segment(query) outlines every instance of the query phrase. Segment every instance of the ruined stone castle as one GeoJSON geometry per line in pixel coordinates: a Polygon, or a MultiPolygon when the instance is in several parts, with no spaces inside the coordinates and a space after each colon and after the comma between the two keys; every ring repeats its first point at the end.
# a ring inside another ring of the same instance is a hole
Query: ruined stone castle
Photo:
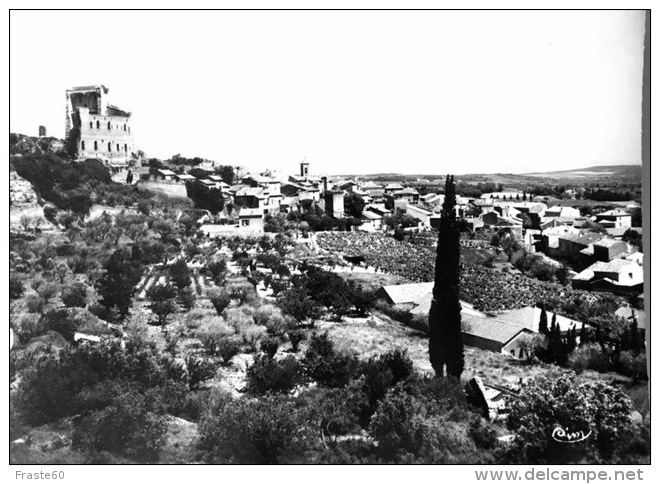
{"type": "Polygon", "coordinates": [[[134,144],[130,118],[132,114],[107,103],[107,96],[109,89],[102,85],[74,87],[66,91],[66,116],[65,137],[67,141],[67,146],[74,148],[77,159],[85,159],[92,158],[101,160],[108,166],[116,169],[124,167],[132,157],[134,150],[134,144]]]}

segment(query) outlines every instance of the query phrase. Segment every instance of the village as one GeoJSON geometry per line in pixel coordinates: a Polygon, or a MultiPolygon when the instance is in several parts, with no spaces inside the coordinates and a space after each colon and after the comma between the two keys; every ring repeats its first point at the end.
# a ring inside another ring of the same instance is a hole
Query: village
{"type": "Polygon", "coordinates": [[[12,167],[11,242],[11,341],[16,412],[13,447],[17,459],[40,461],[57,451],[72,462],[86,462],[88,452],[110,451],[110,461],[223,462],[296,462],[296,452],[283,445],[248,457],[228,443],[232,432],[249,432],[235,423],[274,399],[275,419],[291,418],[289,404],[312,408],[314,399],[329,398],[340,410],[323,407],[321,414],[306,414],[312,425],[322,425],[321,448],[311,444],[299,462],[346,460],[341,445],[362,445],[366,460],[416,458],[423,462],[472,462],[475,448],[486,451],[486,461],[513,461],[519,433],[516,405],[539,376],[588,386],[601,378],[618,386],[631,399],[621,421],[642,428],[648,417],[645,347],[644,272],[640,200],[635,196],[610,202],[586,199],[593,183],[525,183],[473,185],[458,178],[457,186],[473,189],[456,195],[451,209],[460,229],[460,296],[462,341],[466,348],[466,373],[444,405],[460,407],[465,399],[475,411],[451,424],[472,436],[458,456],[437,449],[426,455],[416,446],[384,453],[387,431],[378,427],[387,398],[398,398],[405,385],[430,396],[428,342],[439,229],[446,206],[445,178],[316,175],[324,169],[307,160],[292,163],[293,170],[249,172],[243,167],[176,155],[166,160],[151,158],[135,147],[131,113],[108,103],[108,88],[99,84],[67,90],[66,139],[48,138],[42,126],[37,137],[10,134],[12,167]],[[78,363],[125,353],[123,374],[96,368],[98,385],[124,385],[143,411],[142,417],[157,420],[152,443],[95,441],[92,432],[105,432],[103,418],[86,400],[62,380],[78,363]],[[156,382],[134,372],[130,358],[138,356],[164,376],[156,382]],[[169,403],[147,404],[142,391],[131,384],[178,395],[169,403]],[[51,370],[58,374],[52,389],[32,388],[51,370]],[[56,392],[63,403],[44,406],[33,399],[34,391],[49,403],[56,392]],[[75,431],[82,414],[88,427],[75,431]],[[350,398],[367,399],[349,408],[350,398]],[[71,361],[55,355],[71,353],[71,361]]]}

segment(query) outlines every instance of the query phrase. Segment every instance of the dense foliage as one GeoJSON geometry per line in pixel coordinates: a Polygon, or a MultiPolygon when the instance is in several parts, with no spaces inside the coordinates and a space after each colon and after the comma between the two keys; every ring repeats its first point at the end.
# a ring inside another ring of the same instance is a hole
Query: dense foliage
{"type": "Polygon", "coordinates": [[[630,399],[619,389],[601,382],[588,383],[576,381],[574,377],[564,376],[554,380],[541,378],[524,387],[519,398],[513,401],[507,423],[515,435],[513,447],[509,451],[509,458],[517,462],[560,463],[602,462],[610,464],[615,462],[635,460],[636,451],[631,445],[636,437],[636,427],[632,424],[630,399]],[[575,432],[588,438],[570,445],[557,441],[561,436],[555,428],[560,428],[566,432],[575,432]]]}
{"type": "Polygon", "coordinates": [[[16,170],[17,174],[32,183],[40,197],[54,204],[58,209],[67,210],[79,215],[87,215],[92,205],[98,203],[113,206],[119,205],[130,206],[142,199],[154,197],[151,192],[134,186],[116,183],[112,181],[109,171],[100,161],[91,159],[73,163],[64,160],[54,155],[27,155],[10,158],[11,167],[16,170]]]}

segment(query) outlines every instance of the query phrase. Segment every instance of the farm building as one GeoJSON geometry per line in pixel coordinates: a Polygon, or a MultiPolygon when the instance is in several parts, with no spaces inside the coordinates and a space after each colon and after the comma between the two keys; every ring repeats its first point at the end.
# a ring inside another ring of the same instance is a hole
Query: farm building
{"type": "Polygon", "coordinates": [[[168,169],[153,169],[152,176],[155,181],[164,181],[169,182],[173,181],[177,174],[168,169]]]}
{"type": "Polygon", "coordinates": [[[600,224],[606,228],[627,228],[631,227],[631,220],[632,218],[630,214],[624,211],[620,210],[610,210],[596,215],[596,222],[600,224]]]}
{"type": "Polygon", "coordinates": [[[476,316],[469,314],[462,314],[463,339],[465,345],[474,347],[499,353],[509,354],[517,358],[521,358],[524,356],[520,346],[521,336],[525,334],[533,334],[533,331],[525,327],[508,323],[491,318],[476,316]]]}
{"type": "Polygon", "coordinates": [[[414,205],[408,205],[406,210],[406,214],[420,221],[424,226],[429,227],[430,225],[430,219],[433,214],[430,210],[414,205]]]}
{"type": "Polygon", "coordinates": [[[605,238],[593,244],[594,258],[598,261],[607,262],[623,254],[627,254],[629,251],[628,243],[611,238],[605,238]]]}
{"type": "MultiPolygon", "coordinates": [[[[418,283],[384,286],[375,292],[375,298],[385,301],[402,309],[408,309],[413,315],[429,315],[431,304],[433,297],[432,293],[434,284],[432,281],[427,283],[418,283]]],[[[486,317],[485,313],[475,310],[473,306],[465,301],[461,301],[462,314],[468,314],[479,317],[486,317]]]]}
{"type": "Polygon", "coordinates": [[[555,206],[548,208],[545,212],[544,217],[549,218],[555,218],[559,217],[564,218],[579,218],[581,215],[579,209],[573,207],[561,206],[555,206]]]}
{"type": "Polygon", "coordinates": [[[359,229],[365,231],[374,232],[381,229],[382,225],[383,217],[375,212],[370,210],[363,210],[360,218],[361,222],[359,229]]]}
{"type": "Polygon", "coordinates": [[[433,282],[428,282],[424,283],[417,283],[394,285],[384,286],[374,293],[375,298],[383,300],[391,304],[402,307],[409,306],[408,309],[412,309],[417,301],[432,293],[434,284],[433,282]]]}
{"type": "Polygon", "coordinates": [[[250,187],[248,188],[241,188],[237,190],[234,197],[235,203],[238,206],[253,209],[259,209],[263,213],[268,211],[269,197],[264,192],[262,188],[258,187],[256,188],[250,187]]]}
{"type": "Polygon", "coordinates": [[[384,193],[385,195],[389,195],[397,191],[403,190],[404,188],[401,184],[397,183],[391,183],[384,187],[384,193]]]}
{"type": "Polygon", "coordinates": [[[184,184],[187,182],[192,182],[196,180],[194,176],[186,174],[176,174],[172,179],[173,181],[184,184]]]}
{"type": "MultiPolygon", "coordinates": [[[[537,307],[529,306],[521,309],[505,312],[497,315],[497,319],[504,322],[529,329],[535,332],[539,332],[539,326],[542,310],[537,307]]],[[[556,314],[556,322],[559,327],[561,332],[565,333],[574,326],[578,331],[583,323],[579,321],[575,320],[556,314]]],[[[548,326],[550,326],[554,313],[547,311],[548,326]]]]}
{"type": "Polygon", "coordinates": [[[422,202],[426,205],[433,208],[440,208],[444,202],[444,195],[437,194],[431,193],[433,194],[428,194],[420,197],[422,202]]]}
{"type": "Polygon", "coordinates": [[[616,259],[609,262],[597,262],[581,272],[571,280],[572,286],[576,289],[583,289],[604,292],[611,292],[616,294],[625,295],[638,294],[643,292],[643,268],[637,262],[624,259],[616,259]]]}
{"type": "MultiPolygon", "coordinates": [[[[420,299],[414,302],[415,307],[409,311],[414,315],[427,315],[429,314],[432,301],[433,297],[432,292],[430,292],[424,296],[420,299]]],[[[473,306],[466,302],[461,300],[461,310],[462,314],[470,314],[474,316],[486,317],[485,313],[475,310],[473,306]]]]}
{"type": "Polygon", "coordinates": [[[244,207],[240,209],[238,216],[239,220],[239,227],[242,229],[247,229],[259,231],[263,231],[264,226],[264,222],[263,211],[258,208],[246,208],[244,207]]]}

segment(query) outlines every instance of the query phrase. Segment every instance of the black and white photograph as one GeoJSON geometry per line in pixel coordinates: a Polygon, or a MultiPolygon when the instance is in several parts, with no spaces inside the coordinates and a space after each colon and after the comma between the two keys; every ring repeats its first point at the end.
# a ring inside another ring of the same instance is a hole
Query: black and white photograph
{"type": "Polygon", "coordinates": [[[650,380],[650,64],[651,10],[19,10],[9,10],[9,456],[11,479],[34,479],[25,472],[85,472],[83,465],[349,465],[432,464],[461,467],[461,480],[649,480],[651,457],[650,380]]]}

